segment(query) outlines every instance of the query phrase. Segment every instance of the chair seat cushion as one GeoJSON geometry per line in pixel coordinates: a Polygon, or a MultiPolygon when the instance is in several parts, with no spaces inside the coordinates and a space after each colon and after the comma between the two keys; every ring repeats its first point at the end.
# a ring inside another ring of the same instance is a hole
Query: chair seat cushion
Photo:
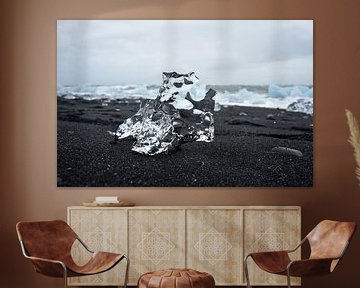
{"type": "Polygon", "coordinates": [[[167,269],[147,273],[142,275],[139,279],[138,284],[138,288],[189,288],[187,287],[196,288],[211,288],[215,287],[215,281],[212,275],[204,272],[200,272],[192,269],[167,269]]]}

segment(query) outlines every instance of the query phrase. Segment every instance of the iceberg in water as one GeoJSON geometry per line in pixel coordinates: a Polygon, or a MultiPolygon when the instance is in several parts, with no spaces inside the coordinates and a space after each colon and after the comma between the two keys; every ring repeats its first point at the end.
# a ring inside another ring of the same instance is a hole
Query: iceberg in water
{"type": "Polygon", "coordinates": [[[274,98],[280,98],[282,99],[291,96],[308,97],[312,97],[313,95],[313,88],[305,86],[296,86],[282,87],[274,84],[270,84],[268,88],[268,96],[274,98]]]}
{"type": "MultiPolygon", "coordinates": [[[[137,113],[120,124],[116,132],[109,132],[114,136],[116,141],[131,136],[136,140],[132,147],[132,150],[142,154],[151,155],[174,152],[177,149],[184,143],[196,141],[212,142],[214,138],[214,119],[213,115],[215,104],[213,98],[216,94],[215,90],[210,89],[200,97],[196,91],[196,84],[198,79],[194,72],[186,74],[179,74],[175,72],[167,73],[163,72],[163,83],[156,98],[144,100],[141,104],[140,108],[137,113]],[[191,93],[196,94],[196,101],[191,93]]],[[[203,85],[201,91],[203,91],[203,85]]]]}
{"type": "Polygon", "coordinates": [[[313,113],[313,88],[306,86],[294,86],[282,87],[274,84],[270,84],[268,88],[268,97],[275,99],[279,99],[285,103],[287,102],[288,104],[286,108],[287,111],[301,112],[312,115],[313,113]]]}

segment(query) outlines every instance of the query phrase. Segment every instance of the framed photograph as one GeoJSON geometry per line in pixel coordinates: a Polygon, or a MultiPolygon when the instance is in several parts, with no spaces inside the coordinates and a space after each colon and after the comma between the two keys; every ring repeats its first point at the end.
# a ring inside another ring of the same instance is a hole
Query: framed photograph
{"type": "Polygon", "coordinates": [[[313,185],[313,20],[57,20],[57,187],[309,187],[313,185]]]}

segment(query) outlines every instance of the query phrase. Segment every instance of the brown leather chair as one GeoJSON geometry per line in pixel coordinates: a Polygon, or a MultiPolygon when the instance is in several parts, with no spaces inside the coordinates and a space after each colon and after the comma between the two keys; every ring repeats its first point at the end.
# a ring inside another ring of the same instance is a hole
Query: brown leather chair
{"type": "Polygon", "coordinates": [[[244,269],[247,287],[251,287],[249,280],[247,261],[250,256],[258,266],[263,270],[270,273],[282,275],[286,275],[289,288],[291,287],[290,276],[299,277],[321,275],[328,274],[334,271],[335,268],[343,256],[356,229],[356,223],[352,222],[341,222],[328,220],[324,220],[317,225],[301,242],[297,247],[291,250],[251,253],[244,258],[244,269]],[[296,250],[307,241],[309,243],[311,251],[309,259],[305,259],[292,261],[288,255],[296,250]]]}
{"type": "Polygon", "coordinates": [[[64,278],[64,284],[67,288],[67,277],[71,277],[86,276],[101,273],[111,269],[123,259],[126,259],[127,263],[124,284],[124,288],[126,288],[128,276],[129,259],[126,255],[106,252],[93,252],[85,245],[67,223],[61,220],[56,220],[52,221],[28,222],[21,222],[17,223],[16,228],[22,251],[25,257],[30,259],[36,271],[46,276],[64,278]],[[71,249],[73,244],[77,239],[84,247],[88,251],[92,254],[91,258],[84,266],[78,266],[74,261],[71,255],[71,249]]]}

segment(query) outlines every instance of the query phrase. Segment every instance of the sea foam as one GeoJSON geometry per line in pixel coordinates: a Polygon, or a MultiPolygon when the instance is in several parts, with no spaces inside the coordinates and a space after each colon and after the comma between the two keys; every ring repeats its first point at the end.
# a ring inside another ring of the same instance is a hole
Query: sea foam
{"type": "MultiPolygon", "coordinates": [[[[215,103],[215,110],[219,110],[223,107],[232,106],[240,106],[261,107],[286,109],[290,111],[312,114],[313,106],[313,87],[302,85],[281,86],[273,84],[267,86],[255,85],[206,85],[197,83],[191,87],[190,92],[194,100],[200,100],[209,88],[214,88],[218,94],[214,97],[215,103]],[[305,106],[300,104],[306,103],[305,106]]],[[[123,85],[96,85],[86,84],[84,85],[68,86],[58,85],[57,90],[57,96],[67,99],[104,100],[127,100],[132,99],[136,100],[143,99],[155,99],[158,95],[160,86],[143,84],[123,85]]]]}

